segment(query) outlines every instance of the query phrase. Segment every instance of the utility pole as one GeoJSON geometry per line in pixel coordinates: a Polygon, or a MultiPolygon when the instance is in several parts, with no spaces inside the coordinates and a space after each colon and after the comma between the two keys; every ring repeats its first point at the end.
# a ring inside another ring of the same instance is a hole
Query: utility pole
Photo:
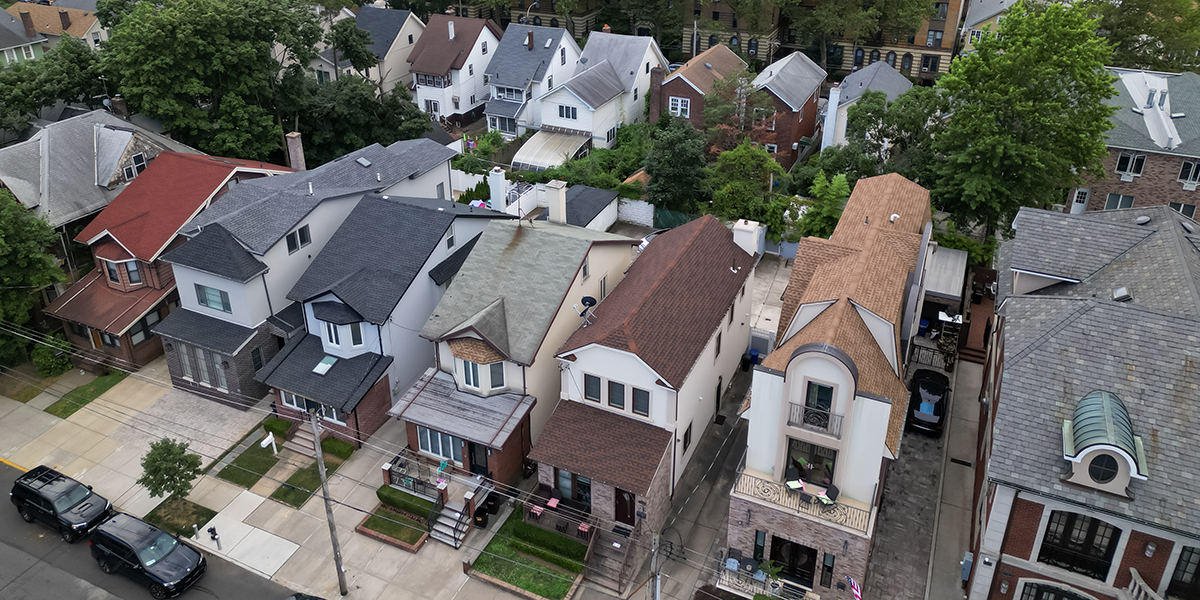
{"type": "Polygon", "coordinates": [[[320,427],[315,406],[310,406],[309,411],[313,433],[314,445],[328,523],[333,550],[333,556],[338,579],[339,591],[342,596],[348,595],[348,591],[336,529],[328,486],[322,448],[320,441],[320,427]]]}
{"type": "Polygon", "coordinates": [[[651,589],[651,600],[660,600],[661,596],[661,577],[659,561],[659,544],[660,536],[659,532],[655,531],[652,538],[651,575],[654,579],[654,583],[651,589]]]}

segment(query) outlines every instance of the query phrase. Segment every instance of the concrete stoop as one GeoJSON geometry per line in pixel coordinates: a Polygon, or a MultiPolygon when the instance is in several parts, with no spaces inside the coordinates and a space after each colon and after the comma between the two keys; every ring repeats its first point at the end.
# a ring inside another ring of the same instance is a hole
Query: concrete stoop
{"type": "Polygon", "coordinates": [[[283,447],[299,454],[315,459],[314,438],[310,422],[300,423],[298,428],[291,438],[284,442],[283,447]]]}
{"type": "Polygon", "coordinates": [[[463,517],[464,505],[456,503],[447,503],[442,509],[430,534],[431,537],[456,549],[461,547],[473,524],[470,515],[467,515],[459,526],[459,520],[463,517]]]}

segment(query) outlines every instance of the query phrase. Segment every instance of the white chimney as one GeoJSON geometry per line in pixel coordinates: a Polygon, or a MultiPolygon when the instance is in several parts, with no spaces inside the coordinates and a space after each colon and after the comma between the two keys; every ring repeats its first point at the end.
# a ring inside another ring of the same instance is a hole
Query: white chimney
{"type": "Polygon", "coordinates": [[[567,203],[566,199],[567,185],[566,181],[556,180],[552,180],[546,184],[548,199],[548,209],[549,213],[548,220],[554,223],[566,224],[567,203]]]}
{"type": "Polygon", "coordinates": [[[490,192],[489,208],[496,211],[505,211],[507,207],[506,201],[508,188],[508,183],[501,167],[496,166],[487,174],[487,180],[490,192]]]}
{"type": "Polygon", "coordinates": [[[734,243],[751,255],[762,254],[765,247],[765,228],[761,227],[758,222],[744,219],[740,219],[734,225],[732,229],[734,243]]]}
{"type": "Polygon", "coordinates": [[[838,116],[838,104],[840,100],[840,85],[836,84],[829,90],[829,97],[826,106],[826,113],[823,128],[823,132],[821,146],[821,151],[835,144],[836,124],[838,116]]]}
{"type": "Polygon", "coordinates": [[[448,23],[448,32],[449,40],[453,41],[455,38],[454,22],[451,19],[448,23]]]}

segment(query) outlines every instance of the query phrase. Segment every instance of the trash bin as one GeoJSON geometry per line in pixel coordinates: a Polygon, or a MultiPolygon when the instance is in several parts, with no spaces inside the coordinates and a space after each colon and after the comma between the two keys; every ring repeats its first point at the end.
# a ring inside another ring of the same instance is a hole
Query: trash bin
{"type": "Polygon", "coordinates": [[[759,351],[756,349],[751,349],[749,353],[750,355],[751,364],[755,365],[759,364],[759,351]]]}
{"type": "Polygon", "coordinates": [[[745,353],[742,357],[740,363],[740,367],[741,371],[745,372],[749,371],[751,364],[751,356],[749,353],[745,353]]]}
{"type": "Polygon", "coordinates": [[[926,319],[921,319],[919,322],[918,336],[924,337],[925,336],[929,326],[929,321],[926,319]]]}
{"type": "Polygon", "coordinates": [[[489,514],[494,515],[499,512],[502,501],[498,493],[492,492],[487,497],[484,504],[489,514]]]}
{"type": "Polygon", "coordinates": [[[489,514],[486,506],[481,506],[476,509],[474,516],[474,522],[476,527],[481,528],[485,528],[488,526],[489,518],[489,514]]]}

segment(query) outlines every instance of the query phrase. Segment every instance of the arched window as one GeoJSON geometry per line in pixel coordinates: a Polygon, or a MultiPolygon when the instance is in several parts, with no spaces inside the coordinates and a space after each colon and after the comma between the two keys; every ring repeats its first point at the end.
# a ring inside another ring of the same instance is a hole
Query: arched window
{"type": "Polygon", "coordinates": [[[709,36],[708,43],[709,48],[716,46],[719,43],[718,38],[715,34],[709,36]]]}
{"type": "Polygon", "coordinates": [[[748,54],[752,56],[757,54],[758,48],[758,41],[753,39],[748,42],[748,54]]]}
{"type": "Polygon", "coordinates": [[[906,75],[910,74],[912,65],[913,58],[912,54],[906,53],[902,60],[901,72],[906,75]]]}
{"type": "Polygon", "coordinates": [[[887,62],[890,67],[895,68],[896,54],[894,51],[890,51],[887,55],[887,62]]]}
{"type": "Polygon", "coordinates": [[[739,41],[737,37],[738,36],[732,36],[730,39],[730,45],[734,47],[736,47],[739,45],[739,41]]]}
{"type": "Polygon", "coordinates": [[[880,60],[880,52],[877,50],[872,50],[870,54],[870,59],[868,64],[872,64],[880,60]]]}
{"type": "Polygon", "coordinates": [[[861,48],[856,48],[854,55],[854,61],[853,66],[857,67],[861,67],[863,63],[864,55],[864,50],[861,48]]]}
{"type": "Polygon", "coordinates": [[[550,27],[554,28],[558,28],[559,26],[559,22],[557,18],[552,18],[550,22],[550,27]]]}
{"type": "Polygon", "coordinates": [[[834,68],[841,67],[844,57],[844,47],[836,44],[833,44],[827,47],[827,65],[834,68]]]}
{"type": "Polygon", "coordinates": [[[533,20],[533,24],[536,26],[541,26],[542,24],[542,20],[540,16],[535,16],[533,20]]]}

